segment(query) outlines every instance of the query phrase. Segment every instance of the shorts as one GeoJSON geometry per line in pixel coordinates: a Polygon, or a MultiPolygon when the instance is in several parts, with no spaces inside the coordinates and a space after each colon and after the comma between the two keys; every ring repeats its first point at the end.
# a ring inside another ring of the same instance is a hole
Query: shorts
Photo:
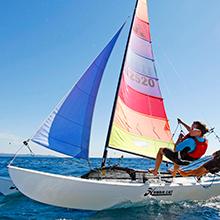
{"type": "Polygon", "coordinates": [[[180,151],[181,160],[178,156],[178,152],[175,152],[167,148],[164,148],[163,151],[164,155],[170,160],[175,163],[179,165],[189,165],[190,163],[190,161],[194,161],[195,159],[190,157],[190,155],[189,157],[187,153],[189,150],[189,148],[185,148],[184,150],[180,151]],[[183,160],[185,161],[182,161],[183,160]]]}
{"type": "Polygon", "coordinates": [[[214,174],[220,171],[220,158],[213,158],[213,159],[205,163],[203,166],[206,170],[213,174],[214,174]]]}

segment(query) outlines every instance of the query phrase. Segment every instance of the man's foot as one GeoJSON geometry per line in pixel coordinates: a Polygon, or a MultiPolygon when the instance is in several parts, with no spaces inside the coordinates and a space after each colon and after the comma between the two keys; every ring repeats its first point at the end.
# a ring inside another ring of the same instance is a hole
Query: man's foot
{"type": "Polygon", "coordinates": [[[174,169],[169,169],[167,170],[169,174],[170,173],[172,175],[174,171],[172,170],[174,169]]]}
{"type": "Polygon", "coordinates": [[[152,173],[155,177],[156,176],[158,175],[158,171],[157,171],[154,169],[148,169],[148,172],[152,173]]]}
{"type": "Polygon", "coordinates": [[[172,169],[168,169],[168,171],[174,178],[176,175],[177,171],[171,170],[172,169]]]}
{"type": "Polygon", "coordinates": [[[202,176],[196,176],[197,182],[201,182],[201,180],[202,176]]]}
{"type": "Polygon", "coordinates": [[[185,172],[181,170],[176,171],[182,176],[184,177],[187,176],[185,172]]]}

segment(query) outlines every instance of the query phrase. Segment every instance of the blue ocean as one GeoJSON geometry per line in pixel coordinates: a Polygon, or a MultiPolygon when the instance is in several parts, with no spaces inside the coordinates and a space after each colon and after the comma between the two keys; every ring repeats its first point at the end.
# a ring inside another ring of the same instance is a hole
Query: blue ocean
{"type": "MultiPolygon", "coordinates": [[[[98,219],[114,220],[121,219],[125,220],[134,219],[146,219],[153,220],[157,219],[160,220],[167,219],[191,220],[220,219],[220,198],[214,198],[210,200],[202,202],[187,202],[171,203],[152,201],[130,208],[123,208],[94,212],[96,211],[85,211],[60,208],[39,203],[32,200],[20,194],[7,197],[0,195],[0,219],[85,219],[85,220],[89,219],[93,220],[98,219]]],[[[91,159],[89,165],[87,162],[79,161],[69,158],[37,157],[20,157],[15,160],[14,164],[23,167],[54,173],[78,176],[87,172],[92,167],[100,166],[101,159],[95,158],[91,159]]],[[[108,159],[108,165],[118,164],[121,166],[129,166],[131,168],[146,169],[154,166],[153,161],[142,159],[133,158],[131,159],[126,158],[122,159],[108,159]]],[[[6,167],[11,158],[7,157],[0,157],[0,176],[8,176],[7,168],[6,167]]],[[[164,169],[166,168],[164,164],[164,169]]]]}

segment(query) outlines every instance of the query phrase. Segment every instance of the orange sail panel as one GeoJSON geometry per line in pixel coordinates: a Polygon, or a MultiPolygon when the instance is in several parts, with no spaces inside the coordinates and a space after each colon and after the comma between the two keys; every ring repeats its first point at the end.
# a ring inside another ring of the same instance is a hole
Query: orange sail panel
{"type": "Polygon", "coordinates": [[[131,153],[144,156],[155,158],[159,148],[164,147],[173,148],[173,142],[169,124],[165,110],[163,100],[159,86],[159,82],[156,71],[152,49],[148,16],[147,11],[147,4],[146,0],[138,0],[138,2],[128,46],[119,89],[113,118],[108,146],[112,148],[131,153]]]}

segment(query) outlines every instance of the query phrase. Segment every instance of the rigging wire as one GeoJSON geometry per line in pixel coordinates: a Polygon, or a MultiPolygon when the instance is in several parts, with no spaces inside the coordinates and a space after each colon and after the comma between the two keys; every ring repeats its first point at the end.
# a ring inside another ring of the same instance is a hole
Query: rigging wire
{"type": "MultiPolygon", "coordinates": [[[[163,88],[167,91],[165,92],[169,95],[167,96],[173,97],[175,96],[174,91],[173,93],[171,89],[170,91],[168,84],[164,71],[162,69],[161,64],[156,62],[156,64],[155,62],[158,71],[160,75],[161,80],[164,82],[164,86],[163,88]]],[[[171,101],[169,104],[171,108],[175,115],[179,115],[177,114],[176,105],[174,103],[174,102],[171,101]]],[[[165,100],[167,99],[163,97],[163,100],[165,100]]],[[[166,100],[165,103],[163,104],[166,104],[166,100]]]]}
{"type": "Polygon", "coordinates": [[[21,150],[22,149],[23,149],[25,145],[22,145],[22,146],[18,148],[18,149],[15,153],[12,159],[11,161],[10,159],[10,162],[8,164],[9,167],[13,162],[17,156],[17,155],[21,150]]]}
{"type": "MultiPolygon", "coordinates": [[[[171,67],[173,70],[173,71],[179,80],[181,82],[185,80],[183,78],[175,66],[171,59],[167,54],[167,52],[166,54],[164,47],[163,49],[159,43],[158,46],[161,50],[163,55],[166,59],[168,63],[171,67]]],[[[213,129],[214,129],[211,125],[204,113],[204,111],[201,111],[201,108],[200,111],[200,113],[205,120],[208,126],[212,132],[215,136],[219,143],[220,143],[220,137],[217,133],[212,130],[213,129]]],[[[185,89],[189,90],[189,87],[192,91],[193,86],[191,82],[192,81],[187,81],[187,87],[185,83],[181,83],[181,86],[185,87],[185,89]]],[[[164,81],[166,86],[167,92],[171,94],[170,90],[168,89],[167,82],[165,74],[163,74],[162,74],[165,80],[164,81]]],[[[162,66],[158,65],[160,69],[162,68],[160,67],[162,66]]],[[[161,72],[163,73],[163,71],[161,72]]]]}
{"type": "Polygon", "coordinates": [[[23,141],[23,145],[19,148],[18,149],[15,153],[12,159],[12,161],[11,159],[8,165],[9,167],[11,165],[16,158],[19,152],[26,146],[28,150],[29,150],[31,155],[34,156],[35,155],[33,151],[31,149],[28,143],[30,140],[31,139],[27,139],[29,140],[23,141]]]}
{"type": "Polygon", "coordinates": [[[89,157],[87,161],[88,163],[89,169],[92,170],[91,161],[90,162],[89,157]]]}
{"type": "Polygon", "coordinates": [[[212,179],[210,184],[208,185],[203,185],[200,181],[200,179],[198,179],[195,177],[194,177],[197,183],[205,189],[206,189],[210,188],[213,184],[215,180],[216,176],[216,175],[215,173],[212,179]]]}

